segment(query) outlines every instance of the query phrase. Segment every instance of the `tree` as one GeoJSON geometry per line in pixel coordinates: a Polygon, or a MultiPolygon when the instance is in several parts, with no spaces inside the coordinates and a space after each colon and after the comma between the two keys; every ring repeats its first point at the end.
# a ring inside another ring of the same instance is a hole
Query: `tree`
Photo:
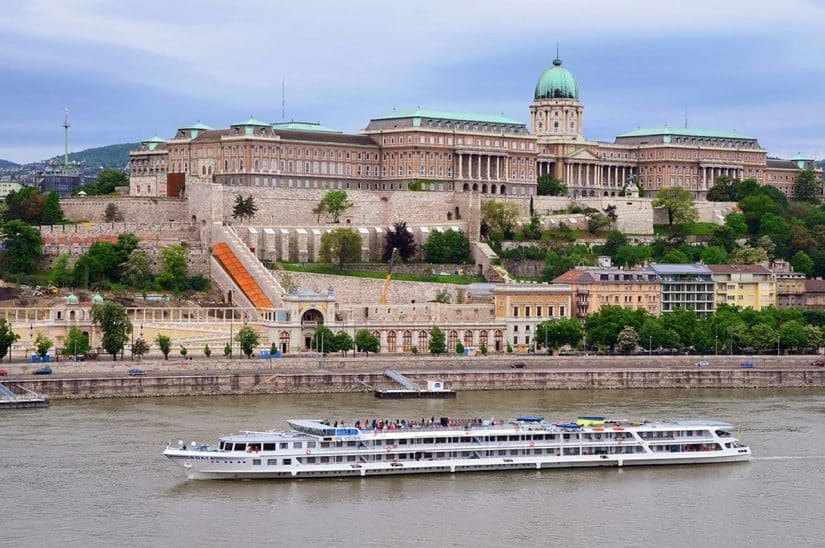
{"type": "Polygon", "coordinates": [[[493,230],[495,234],[506,239],[512,239],[513,235],[513,228],[520,215],[520,210],[517,204],[510,201],[486,200],[481,203],[481,210],[482,220],[493,230]]]}
{"type": "Polygon", "coordinates": [[[332,218],[333,223],[338,223],[341,215],[354,204],[348,200],[347,193],[342,190],[329,190],[318,204],[312,211],[317,215],[320,223],[320,215],[324,215],[332,218]]]}
{"type": "Polygon", "coordinates": [[[718,246],[709,246],[702,251],[701,256],[702,262],[706,264],[725,264],[728,259],[728,254],[724,247],[718,246]]]}
{"type": "Polygon", "coordinates": [[[677,249],[672,249],[665,253],[662,257],[662,263],[679,264],[687,264],[691,262],[690,258],[681,251],[677,249]]]}
{"type": "Polygon", "coordinates": [[[19,220],[13,220],[5,223],[3,227],[4,234],[5,252],[3,259],[4,266],[9,273],[16,274],[29,274],[35,271],[42,253],[42,238],[38,230],[19,220]]]}
{"type": "Polygon", "coordinates": [[[161,250],[161,264],[160,273],[157,278],[158,284],[165,289],[181,291],[186,289],[188,284],[188,247],[183,244],[178,244],[166,247],[161,250]]]}
{"type": "Polygon", "coordinates": [[[432,263],[463,263],[467,262],[470,251],[470,247],[469,240],[463,232],[450,229],[443,232],[439,231],[433,231],[424,245],[425,257],[427,262],[432,263]]]}
{"type": "Polygon", "coordinates": [[[678,348],[680,345],[679,335],[671,329],[666,328],[660,317],[648,317],[644,322],[639,332],[640,342],[640,346],[646,346],[650,352],[655,348],[678,348]]]}
{"type": "Polygon", "coordinates": [[[455,348],[455,352],[460,355],[464,354],[465,348],[462,342],[458,341],[456,344],[455,348]]]}
{"type": "Polygon", "coordinates": [[[336,339],[336,335],[327,327],[322,325],[318,326],[310,342],[310,347],[323,354],[324,355],[331,352],[336,352],[338,349],[336,339]]]}
{"type": "Polygon", "coordinates": [[[38,333],[37,337],[36,337],[34,342],[36,350],[37,355],[42,358],[46,356],[49,350],[53,345],[53,341],[44,333],[38,333]]]}
{"type": "Polygon", "coordinates": [[[107,301],[100,304],[96,304],[92,306],[91,313],[93,324],[100,327],[103,333],[101,345],[107,353],[111,354],[115,362],[117,353],[122,351],[128,338],[128,336],[132,331],[132,325],[127,316],[125,308],[121,305],[112,301],[107,301]]]}
{"type": "Polygon", "coordinates": [[[770,260],[767,253],[763,248],[746,245],[732,251],[728,261],[732,264],[757,264],[770,260]]]}
{"type": "Polygon", "coordinates": [[[600,308],[598,312],[587,315],[585,322],[588,342],[595,346],[607,347],[612,351],[616,345],[619,333],[626,327],[633,327],[637,334],[648,315],[647,311],[640,309],[632,310],[617,306],[608,305],[600,308]]]}
{"type": "Polygon", "coordinates": [[[69,353],[74,356],[86,354],[90,349],[90,343],[88,334],[76,327],[72,327],[67,334],[63,346],[63,353],[69,353]]]}
{"type": "Polygon", "coordinates": [[[138,338],[132,343],[131,348],[131,354],[138,357],[140,360],[149,351],[150,345],[142,338],[138,338]]]}
{"type": "Polygon", "coordinates": [[[231,358],[232,354],[232,346],[229,342],[224,346],[223,353],[226,358],[231,358]]]}
{"type": "Polygon", "coordinates": [[[588,230],[590,233],[595,235],[607,227],[609,227],[612,221],[605,215],[599,212],[587,214],[588,230]]]}
{"type": "Polygon", "coordinates": [[[537,195],[558,196],[565,196],[567,193],[567,186],[560,180],[548,175],[544,175],[537,178],[537,195]]]}
{"type": "Polygon", "coordinates": [[[233,218],[238,219],[242,222],[246,220],[252,219],[255,215],[258,209],[257,205],[255,204],[253,196],[251,195],[246,198],[244,198],[239,194],[235,196],[235,200],[233,205],[232,216],[233,218]]]}
{"type": "Polygon", "coordinates": [[[802,272],[807,276],[811,276],[814,270],[814,261],[803,251],[798,251],[792,258],[790,262],[796,272],[802,272]]]}
{"type": "Polygon", "coordinates": [[[40,225],[54,225],[64,223],[64,215],[61,206],[60,206],[58,194],[54,192],[49,192],[46,196],[43,207],[40,225]]]}
{"type": "Polygon", "coordinates": [[[651,204],[655,208],[662,208],[666,210],[668,214],[668,223],[670,227],[674,224],[683,224],[694,222],[698,219],[698,211],[696,207],[693,193],[681,187],[667,187],[658,191],[651,204]]]}
{"type": "Polygon", "coordinates": [[[429,349],[431,354],[438,355],[446,352],[446,342],[445,333],[441,329],[434,325],[429,334],[429,349]]]}
{"type": "Polygon", "coordinates": [[[210,357],[212,353],[211,349],[208,344],[205,344],[204,347],[203,352],[205,357],[208,358],[210,357]]]}
{"type": "Polygon", "coordinates": [[[72,194],[76,196],[82,191],[88,196],[113,194],[118,186],[128,186],[129,182],[128,177],[123,170],[112,168],[108,168],[100,172],[97,177],[96,181],[77,188],[72,194]]]}
{"type": "Polygon", "coordinates": [[[125,218],[123,213],[115,203],[111,202],[107,204],[104,213],[104,221],[112,223],[115,222],[122,222],[125,218]]]}
{"type": "Polygon", "coordinates": [[[43,211],[45,207],[46,197],[41,194],[36,187],[25,187],[19,191],[9,193],[5,198],[6,210],[3,217],[8,221],[17,220],[23,221],[24,223],[36,225],[40,223],[43,217],[43,211]]]}
{"type": "Polygon", "coordinates": [[[360,262],[361,254],[362,239],[360,235],[352,230],[344,228],[339,228],[323,234],[321,238],[321,244],[319,258],[321,262],[331,263],[335,263],[338,267],[342,267],[344,263],[360,262]]]}
{"type": "Polygon", "coordinates": [[[59,255],[54,264],[48,278],[49,284],[59,287],[65,287],[71,284],[73,277],[72,269],[68,266],[69,254],[66,253],[59,255]]]}
{"type": "Polygon", "coordinates": [[[239,331],[236,337],[242,351],[248,358],[250,358],[254,350],[259,344],[259,337],[257,332],[252,327],[244,326],[239,331]]]}
{"type": "Polygon", "coordinates": [[[822,196],[823,186],[823,182],[817,175],[813,168],[809,167],[798,173],[794,180],[794,185],[795,195],[798,200],[809,202],[819,202],[822,196]]]}
{"type": "Polygon", "coordinates": [[[383,256],[382,257],[384,261],[390,261],[392,255],[393,249],[397,249],[399,256],[403,261],[407,261],[415,256],[417,249],[413,235],[408,228],[406,222],[399,222],[394,224],[392,228],[388,228],[385,236],[383,256]]]}
{"type": "Polygon", "coordinates": [[[351,336],[347,333],[343,331],[339,331],[335,336],[334,341],[335,341],[335,345],[338,351],[342,352],[342,355],[346,356],[347,352],[353,349],[353,340],[351,336]]]}
{"type": "Polygon", "coordinates": [[[151,277],[150,264],[150,259],[145,250],[139,248],[132,251],[129,255],[126,261],[122,264],[121,277],[122,281],[130,287],[137,289],[141,289],[146,286],[151,277]]]}
{"type": "Polygon", "coordinates": [[[9,349],[15,341],[19,340],[19,335],[13,332],[11,325],[4,318],[0,318],[0,361],[7,355],[9,349]]]}
{"type": "Polygon", "coordinates": [[[758,323],[750,328],[750,338],[752,346],[758,351],[760,351],[767,347],[770,347],[776,344],[777,340],[777,331],[770,325],[763,323],[758,323]]]}
{"type": "Polygon", "coordinates": [[[164,360],[168,360],[168,356],[171,350],[171,337],[158,333],[155,340],[160,350],[164,356],[164,360]]]}
{"type": "Polygon", "coordinates": [[[436,302],[444,304],[450,304],[452,301],[452,292],[445,288],[437,290],[434,300],[436,302]]]}
{"type": "Polygon", "coordinates": [[[185,358],[188,353],[188,350],[186,346],[181,345],[180,348],[179,353],[180,351],[181,356],[185,358]]]}
{"type": "Polygon", "coordinates": [[[355,343],[356,347],[359,352],[364,352],[366,356],[371,352],[377,353],[379,350],[379,340],[375,337],[366,329],[361,329],[356,332],[355,343]]]}
{"type": "Polygon", "coordinates": [[[551,320],[543,322],[536,326],[533,339],[539,347],[546,346],[549,353],[566,345],[573,347],[577,346],[582,338],[581,323],[575,319],[565,319],[563,320],[551,320]]]}
{"type": "Polygon", "coordinates": [[[724,223],[725,226],[730,228],[735,237],[744,237],[748,232],[748,226],[745,215],[740,212],[731,212],[725,216],[724,223]]]}
{"type": "Polygon", "coordinates": [[[632,326],[628,326],[621,330],[617,338],[616,346],[623,352],[628,354],[637,348],[639,344],[639,336],[636,330],[632,326]]]}
{"type": "Polygon", "coordinates": [[[804,326],[800,321],[794,320],[784,322],[780,327],[778,335],[780,345],[787,348],[791,347],[796,348],[801,348],[807,346],[807,334],[804,326]]]}

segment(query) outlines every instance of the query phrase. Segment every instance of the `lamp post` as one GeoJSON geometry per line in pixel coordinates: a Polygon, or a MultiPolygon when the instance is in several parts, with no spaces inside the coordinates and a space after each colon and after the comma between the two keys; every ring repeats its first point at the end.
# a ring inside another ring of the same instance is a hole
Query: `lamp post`
{"type": "Polygon", "coordinates": [[[777,337],[777,357],[781,356],[780,355],[780,340],[781,338],[778,332],[777,337]]]}
{"type": "Polygon", "coordinates": [[[649,336],[649,356],[652,356],[652,336],[653,335],[649,336]]]}
{"type": "Polygon", "coordinates": [[[718,356],[718,323],[715,327],[715,355],[718,356]]]}

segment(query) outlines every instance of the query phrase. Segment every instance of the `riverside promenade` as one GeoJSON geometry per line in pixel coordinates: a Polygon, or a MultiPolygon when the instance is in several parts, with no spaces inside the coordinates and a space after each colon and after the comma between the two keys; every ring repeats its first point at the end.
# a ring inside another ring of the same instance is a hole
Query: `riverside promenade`
{"type": "Polygon", "coordinates": [[[384,374],[385,368],[397,369],[413,381],[423,384],[428,380],[441,380],[454,390],[562,390],[670,388],[825,388],[825,368],[810,365],[816,356],[557,356],[434,357],[372,355],[368,357],[322,357],[315,355],[270,360],[252,359],[210,359],[176,360],[148,359],[141,361],[62,362],[53,365],[54,375],[33,377],[31,365],[12,365],[4,382],[8,385],[19,385],[55,400],[66,399],[210,395],[358,392],[396,387],[384,374]],[[128,370],[134,367],[145,369],[146,376],[129,376],[128,370]],[[741,362],[750,362],[754,367],[742,368],[741,362]],[[708,361],[707,365],[697,366],[699,361],[708,361]],[[512,367],[517,363],[525,364],[523,368],[512,367]]]}

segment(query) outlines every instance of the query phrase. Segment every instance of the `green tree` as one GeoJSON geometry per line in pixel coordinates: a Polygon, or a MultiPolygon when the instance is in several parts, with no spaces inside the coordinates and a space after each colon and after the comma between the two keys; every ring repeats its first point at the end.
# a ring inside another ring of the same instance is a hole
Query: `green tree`
{"type": "Polygon", "coordinates": [[[117,353],[122,351],[132,330],[132,325],[127,316],[125,308],[121,305],[112,301],[107,301],[103,303],[93,305],[91,311],[92,320],[94,325],[100,327],[103,333],[101,345],[107,353],[111,354],[115,362],[117,353]]]}
{"type": "Polygon", "coordinates": [[[333,223],[338,223],[341,216],[347,209],[351,208],[354,204],[348,200],[347,193],[342,190],[329,190],[313,210],[318,217],[319,221],[322,214],[332,218],[333,223]]]}
{"type": "Polygon", "coordinates": [[[124,283],[130,287],[136,289],[141,289],[145,287],[151,278],[150,263],[150,259],[145,250],[139,248],[132,251],[129,255],[127,259],[122,265],[121,278],[124,283]]]}
{"type": "Polygon", "coordinates": [[[318,326],[310,342],[310,348],[325,355],[328,353],[335,353],[338,349],[335,333],[325,326],[318,326]]]}
{"type": "Polygon", "coordinates": [[[759,234],[759,229],[762,219],[768,214],[772,214],[780,216],[784,215],[784,209],[782,203],[778,202],[772,197],[766,194],[755,194],[743,198],[738,204],[743,213],[746,222],[748,227],[748,233],[755,235],[759,234]]]}
{"type": "Polygon", "coordinates": [[[40,225],[54,225],[64,223],[64,215],[61,206],[60,206],[58,194],[54,192],[49,192],[46,196],[43,207],[40,225]]]}
{"type": "Polygon", "coordinates": [[[131,354],[138,357],[140,360],[149,351],[150,345],[142,338],[138,338],[132,343],[131,348],[131,354]]]}
{"type": "Polygon", "coordinates": [[[701,256],[702,262],[706,264],[726,264],[728,258],[728,254],[724,247],[718,246],[709,246],[702,251],[701,256]]]}
{"type": "Polygon", "coordinates": [[[53,341],[44,333],[38,333],[37,337],[36,337],[34,342],[36,350],[37,355],[42,358],[46,356],[53,345],[53,341]]]}
{"type": "Polygon", "coordinates": [[[604,229],[610,226],[611,220],[607,216],[602,213],[598,212],[594,212],[587,215],[588,228],[588,232],[595,235],[600,232],[604,229]]]}
{"type": "Polygon", "coordinates": [[[181,345],[180,348],[179,353],[180,351],[181,356],[185,358],[188,353],[188,350],[186,346],[181,345]]]}
{"type": "Polygon", "coordinates": [[[165,360],[168,360],[168,356],[171,350],[171,339],[169,336],[158,333],[155,339],[155,341],[163,355],[165,360]]]}
{"type": "Polygon", "coordinates": [[[568,190],[564,182],[549,175],[544,175],[537,178],[537,195],[558,196],[565,196],[568,190]]]}
{"type": "Polygon", "coordinates": [[[406,222],[397,222],[392,227],[386,229],[384,248],[382,259],[386,262],[390,261],[394,249],[398,249],[398,255],[403,261],[407,261],[415,256],[417,249],[413,234],[408,228],[406,222]]]}
{"type": "Polygon", "coordinates": [[[550,353],[566,345],[576,347],[582,338],[582,331],[580,322],[575,319],[564,319],[562,320],[551,320],[540,323],[536,326],[533,339],[536,343],[537,347],[546,347],[550,353]]]}
{"type": "Polygon", "coordinates": [[[4,358],[15,341],[19,340],[19,335],[13,332],[11,325],[5,320],[7,319],[0,318],[0,361],[4,358]]]}
{"type": "Polygon", "coordinates": [[[674,224],[683,224],[694,222],[698,219],[698,211],[696,207],[693,193],[683,188],[674,186],[664,188],[658,191],[651,203],[652,207],[665,209],[668,214],[668,223],[671,227],[674,224]]]}
{"type": "Polygon", "coordinates": [[[356,347],[359,352],[364,352],[367,356],[370,352],[377,353],[379,350],[380,345],[378,339],[365,329],[361,329],[356,332],[355,343],[356,347]]]}
{"type": "Polygon", "coordinates": [[[427,262],[439,264],[448,263],[464,263],[468,261],[470,250],[469,240],[463,232],[450,229],[443,232],[439,231],[433,231],[430,235],[427,241],[423,246],[427,262]]]}
{"type": "Polygon", "coordinates": [[[617,306],[608,305],[600,308],[598,312],[588,315],[585,320],[588,342],[594,346],[608,347],[611,351],[615,348],[619,333],[627,326],[633,327],[637,333],[648,316],[647,312],[641,309],[632,310],[617,306]]]}
{"type": "Polygon", "coordinates": [[[3,262],[5,269],[11,274],[29,274],[35,271],[42,253],[43,240],[38,230],[19,220],[13,220],[5,223],[3,227],[5,247],[3,262]]]}
{"type": "Polygon", "coordinates": [[[54,264],[48,278],[49,284],[59,287],[66,287],[71,284],[73,277],[72,269],[68,266],[69,254],[66,253],[59,255],[54,264]]]}
{"type": "Polygon", "coordinates": [[[767,253],[763,248],[746,245],[732,251],[732,252],[729,258],[730,264],[757,264],[770,260],[767,253]]]}
{"type": "Polygon", "coordinates": [[[482,219],[499,238],[512,239],[514,226],[520,215],[520,211],[518,205],[510,201],[486,200],[481,203],[481,211],[482,219]]]}
{"type": "Polygon", "coordinates": [[[465,348],[462,342],[461,341],[457,341],[455,348],[455,352],[460,355],[464,354],[465,348]]]}
{"type": "Polygon", "coordinates": [[[229,342],[224,346],[223,353],[226,358],[231,358],[232,354],[232,346],[229,342]]]}
{"type": "Polygon", "coordinates": [[[259,337],[257,332],[250,326],[245,326],[241,328],[236,336],[236,339],[239,343],[241,349],[248,359],[250,358],[254,350],[259,344],[259,337]]]}
{"type": "Polygon", "coordinates": [[[86,354],[90,349],[89,335],[76,327],[72,327],[67,334],[63,347],[63,353],[75,356],[86,354]]]}
{"type": "Polygon", "coordinates": [[[621,351],[628,354],[637,348],[639,344],[639,336],[636,330],[632,326],[628,326],[623,328],[618,335],[616,345],[621,351]]]}
{"type": "Polygon", "coordinates": [[[807,334],[804,325],[799,321],[793,319],[782,324],[778,332],[780,346],[787,348],[802,348],[808,345],[807,334]]]}
{"type": "Polygon", "coordinates": [[[119,222],[123,222],[125,218],[123,212],[115,203],[111,202],[107,204],[104,213],[104,221],[110,223],[119,222]]]}
{"type": "Polygon", "coordinates": [[[671,329],[667,329],[659,317],[647,317],[639,331],[640,345],[646,348],[650,351],[660,348],[678,348],[680,345],[679,335],[671,329]]]}
{"type": "Polygon", "coordinates": [[[794,271],[803,273],[807,276],[812,276],[814,269],[814,261],[803,251],[798,251],[792,258],[790,262],[793,267],[794,271]]]}
{"type": "Polygon", "coordinates": [[[690,258],[681,251],[676,249],[672,249],[665,253],[662,257],[662,263],[679,264],[687,264],[691,262],[690,258]]]}
{"type": "Polygon", "coordinates": [[[232,213],[232,217],[236,219],[240,219],[241,222],[252,219],[257,212],[258,208],[254,201],[252,194],[246,198],[244,198],[239,194],[235,196],[232,213]]]}
{"type": "Polygon", "coordinates": [[[342,352],[342,355],[346,356],[347,352],[353,349],[353,340],[351,336],[347,333],[343,331],[339,331],[335,336],[335,345],[338,351],[342,352]]]}
{"type": "Polygon", "coordinates": [[[205,357],[208,358],[210,357],[212,353],[211,349],[208,344],[205,344],[204,347],[203,352],[205,357]]]}
{"type": "Polygon", "coordinates": [[[94,182],[81,186],[73,192],[75,196],[82,192],[89,196],[113,194],[118,186],[128,186],[129,182],[128,177],[123,170],[112,168],[108,168],[100,172],[94,182]]]}
{"type": "Polygon", "coordinates": [[[342,267],[344,263],[360,262],[361,257],[362,239],[360,235],[352,230],[344,228],[339,228],[323,234],[321,238],[321,245],[319,255],[320,262],[331,263],[335,263],[338,267],[342,267]]]}
{"type": "Polygon", "coordinates": [[[429,349],[430,353],[435,355],[444,354],[446,351],[446,340],[445,333],[441,329],[434,325],[429,334],[429,349]]]}
{"type": "Polygon", "coordinates": [[[823,189],[823,183],[821,179],[811,167],[799,172],[794,180],[795,195],[798,200],[810,202],[819,202],[822,197],[823,189]]]}
{"type": "Polygon", "coordinates": [[[758,323],[750,328],[750,338],[752,346],[758,351],[760,351],[767,347],[775,346],[777,341],[777,331],[770,325],[763,323],[758,323]]]}
{"type": "Polygon", "coordinates": [[[724,225],[730,228],[735,237],[744,237],[748,232],[748,226],[745,215],[740,212],[731,212],[725,216],[724,225]]]}
{"type": "Polygon", "coordinates": [[[188,247],[183,244],[175,244],[177,245],[167,246],[161,250],[161,263],[160,272],[157,277],[157,281],[160,286],[165,289],[181,291],[186,289],[188,285],[188,247]]]}

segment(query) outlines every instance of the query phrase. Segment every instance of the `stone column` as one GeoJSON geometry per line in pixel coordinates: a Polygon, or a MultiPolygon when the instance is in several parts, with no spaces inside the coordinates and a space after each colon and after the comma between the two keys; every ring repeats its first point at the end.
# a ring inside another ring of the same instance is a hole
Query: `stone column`
{"type": "Polygon", "coordinates": [[[505,168],[504,181],[509,180],[509,171],[510,173],[509,164],[509,156],[505,156],[505,168]]]}
{"type": "Polygon", "coordinates": [[[479,155],[477,155],[477,178],[480,179],[482,178],[482,157],[479,153],[479,155]]]}
{"type": "Polygon", "coordinates": [[[487,157],[487,170],[486,177],[488,180],[492,179],[491,174],[491,158],[488,154],[487,157]]]}
{"type": "Polygon", "coordinates": [[[458,178],[461,179],[463,178],[463,155],[462,153],[458,153],[458,178]]]}

